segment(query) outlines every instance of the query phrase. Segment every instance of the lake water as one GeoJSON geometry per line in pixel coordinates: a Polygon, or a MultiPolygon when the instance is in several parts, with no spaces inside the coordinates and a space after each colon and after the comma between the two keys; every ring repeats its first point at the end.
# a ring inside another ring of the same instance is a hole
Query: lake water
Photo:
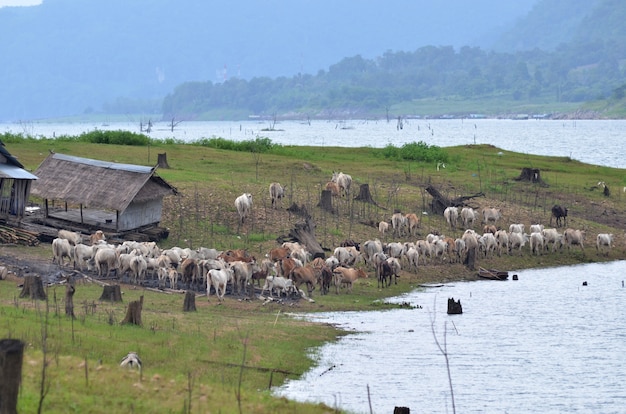
{"type": "MultiPolygon", "coordinates": [[[[398,129],[396,120],[388,122],[383,120],[325,121],[300,122],[296,121],[284,121],[276,124],[273,131],[261,131],[270,127],[270,121],[211,122],[181,122],[172,132],[166,123],[154,123],[149,136],[158,139],[174,138],[186,141],[193,141],[202,138],[220,137],[237,141],[253,139],[257,136],[269,137],[273,142],[286,145],[334,146],[355,147],[383,147],[388,144],[399,146],[409,142],[420,141],[441,147],[474,144],[490,144],[506,150],[539,155],[564,156],[592,164],[621,168],[626,168],[626,121],[585,120],[567,121],[546,120],[444,119],[412,119],[404,121],[404,128],[398,129]]],[[[62,123],[28,122],[8,124],[0,124],[0,133],[8,132],[47,137],[63,135],[75,135],[94,130],[124,130],[140,132],[139,121],[103,124],[91,123],[62,123]]]]}
{"type": "Polygon", "coordinates": [[[395,406],[405,406],[417,413],[452,413],[452,401],[445,360],[436,345],[431,326],[435,327],[439,343],[447,345],[456,413],[563,413],[567,412],[622,413],[626,412],[626,290],[623,286],[626,272],[626,261],[513,272],[519,276],[519,281],[481,281],[447,284],[443,287],[419,289],[391,301],[412,303],[422,308],[369,312],[347,312],[306,315],[309,320],[335,324],[353,333],[311,352],[319,364],[300,379],[289,382],[274,393],[301,401],[320,402],[356,413],[370,413],[370,401],[374,413],[392,413],[395,406]],[[451,297],[461,300],[463,315],[447,315],[447,299],[451,297]]]}

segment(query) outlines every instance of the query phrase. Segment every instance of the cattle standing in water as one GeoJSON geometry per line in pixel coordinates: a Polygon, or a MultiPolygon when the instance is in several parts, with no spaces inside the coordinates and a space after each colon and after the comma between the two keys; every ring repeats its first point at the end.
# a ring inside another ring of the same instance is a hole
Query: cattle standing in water
{"type": "Polygon", "coordinates": [[[552,215],[550,221],[550,225],[552,225],[552,218],[556,218],[556,226],[559,227],[565,226],[567,225],[567,221],[568,209],[559,205],[554,205],[551,210],[552,215]]]}

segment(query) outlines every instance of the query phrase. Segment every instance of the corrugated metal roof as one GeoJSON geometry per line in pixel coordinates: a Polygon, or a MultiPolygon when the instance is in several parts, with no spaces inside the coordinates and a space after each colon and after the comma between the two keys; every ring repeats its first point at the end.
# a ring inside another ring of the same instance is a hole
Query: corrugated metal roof
{"type": "Polygon", "coordinates": [[[111,169],[132,172],[143,174],[148,174],[152,172],[152,167],[128,164],[110,162],[79,157],[61,154],[53,153],[52,158],[60,160],[67,161],[74,163],[83,164],[99,168],[107,169],[111,169]]]}
{"type": "Polygon", "coordinates": [[[25,170],[14,165],[0,163],[0,178],[16,179],[33,180],[37,180],[38,177],[25,170]]]}

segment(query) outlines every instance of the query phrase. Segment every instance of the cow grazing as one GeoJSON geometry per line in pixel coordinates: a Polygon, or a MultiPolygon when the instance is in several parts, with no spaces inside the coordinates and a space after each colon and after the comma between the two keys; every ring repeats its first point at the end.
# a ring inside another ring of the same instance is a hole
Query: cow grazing
{"type": "Polygon", "coordinates": [[[598,254],[602,251],[604,251],[607,257],[609,254],[609,252],[612,246],[613,240],[613,234],[601,233],[597,235],[596,242],[596,247],[598,254]]]}
{"type": "Polygon", "coordinates": [[[284,196],[284,189],[281,185],[281,184],[277,182],[272,182],[269,187],[269,191],[270,195],[272,208],[276,208],[278,202],[280,201],[282,205],[282,199],[284,196]]]}
{"type": "Polygon", "coordinates": [[[330,191],[332,196],[335,197],[339,197],[341,194],[341,190],[338,184],[334,182],[330,181],[328,182],[327,182],[325,186],[325,190],[330,191]]]}
{"type": "Polygon", "coordinates": [[[552,219],[555,218],[556,220],[556,227],[560,227],[567,226],[568,209],[557,204],[552,207],[551,212],[550,225],[552,225],[552,219]]]}
{"type": "Polygon", "coordinates": [[[451,207],[447,207],[444,211],[444,217],[449,225],[452,229],[456,229],[457,222],[458,218],[458,208],[453,206],[449,206],[451,207]]]}
{"type": "Polygon", "coordinates": [[[245,193],[240,196],[236,198],[235,203],[236,208],[240,218],[240,223],[243,224],[246,218],[250,215],[252,207],[253,202],[252,201],[252,195],[249,193],[245,193]]]}
{"type": "Polygon", "coordinates": [[[261,293],[261,297],[265,291],[269,291],[270,297],[273,297],[273,293],[275,290],[279,297],[283,294],[286,296],[297,291],[291,279],[286,278],[279,276],[267,276],[263,287],[261,293]]]}
{"type": "Polygon", "coordinates": [[[333,172],[333,175],[331,181],[337,183],[339,187],[343,194],[349,195],[352,182],[352,177],[349,175],[342,172],[333,172]]]}

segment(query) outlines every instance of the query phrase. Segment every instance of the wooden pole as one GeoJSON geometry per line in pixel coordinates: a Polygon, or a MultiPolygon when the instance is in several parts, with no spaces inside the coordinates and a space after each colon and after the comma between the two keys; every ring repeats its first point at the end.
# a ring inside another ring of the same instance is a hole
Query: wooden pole
{"type": "Polygon", "coordinates": [[[17,406],[18,396],[21,380],[21,375],[23,359],[24,342],[16,339],[2,339],[0,342],[0,414],[17,414],[17,406]]]}

